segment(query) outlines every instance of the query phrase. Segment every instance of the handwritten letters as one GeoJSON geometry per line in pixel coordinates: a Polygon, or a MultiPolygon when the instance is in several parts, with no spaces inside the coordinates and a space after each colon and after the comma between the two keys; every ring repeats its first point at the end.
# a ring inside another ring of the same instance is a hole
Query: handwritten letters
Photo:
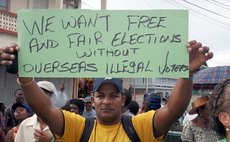
{"type": "Polygon", "coordinates": [[[19,12],[18,17],[19,44],[21,47],[19,54],[19,76],[26,77],[26,76],[41,77],[104,77],[108,76],[115,77],[171,77],[175,78],[188,76],[188,56],[185,45],[188,39],[188,12],[183,10],[168,10],[124,11],[74,10],[23,10],[19,12]]]}

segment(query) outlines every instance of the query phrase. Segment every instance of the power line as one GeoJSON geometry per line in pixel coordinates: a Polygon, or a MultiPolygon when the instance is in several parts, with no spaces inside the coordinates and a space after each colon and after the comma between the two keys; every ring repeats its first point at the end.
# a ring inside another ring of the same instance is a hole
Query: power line
{"type": "Polygon", "coordinates": [[[223,5],[220,3],[216,3],[216,2],[212,0],[213,1],[207,0],[206,1],[220,7],[224,9],[230,10],[229,8],[225,7],[226,6],[228,5],[223,5]]]}
{"type": "Polygon", "coordinates": [[[166,0],[168,3],[176,7],[177,8],[182,9],[180,8],[187,9],[192,12],[191,14],[195,16],[200,18],[205,21],[208,21],[214,25],[215,25],[224,29],[229,30],[230,30],[230,29],[229,25],[227,25],[224,23],[220,21],[218,21],[215,19],[211,17],[209,17],[206,15],[196,10],[191,8],[192,7],[187,7],[183,5],[177,1],[166,0]]]}
{"type": "MultiPolygon", "coordinates": [[[[230,5],[226,5],[225,3],[222,3],[218,1],[214,0],[211,0],[222,5],[227,6],[225,7],[230,7],[230,5]]],[[[230,1],[230,0],[229,0],[229,1],[230,1]]]]}
{"type": "Polygon", "coordinates": [[[185,2],[189,4],[199,8],[203,10],[211,13],[219,16],[227,19],[230,20],[230,18],[224,15],[217,13],[213,11],[200,6],[195,4],[191,2],[186,1],[188,0],[182,0],[185,2]]]}

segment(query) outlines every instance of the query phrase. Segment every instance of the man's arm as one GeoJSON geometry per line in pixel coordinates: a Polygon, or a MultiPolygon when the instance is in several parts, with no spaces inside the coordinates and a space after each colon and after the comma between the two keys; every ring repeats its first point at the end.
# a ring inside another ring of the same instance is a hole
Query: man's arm
{"type": "Polygon", "coordinates": [[[25,85],[21,85],[21,87],[23,91],[26,101],[34,112],[36,113],[39,118],[40,118],[48,125],[52,132],[60,136],[62,136],[64,127],[64,120],[63,115],[60,109],[52,105],[51,100],[37,84],[33,79],[34,78],[18,78],[20,83],[21,84],[28,84],[29,82],[29,85],[23,86],[25,85]]]}
{"type": "MultiPolygon", "coordinates": [[[[18,78],[18,81],[21,85],[26,101],[34,112],[48,125],[52,132],[60,136],[63,134],[64,124],[64,118],[62,114],[61,110],[52,105],[50,98],[41,90],[35,81],[31,78],[18,78]]],[[[1,58],[3,59],[1,62],[2,65],[7,66],[12,65],[12,60],[16,57],[12,54],[15,50],[18,51],[19,49],[17,45],[12,45],[14,46],[7,47],[3,47],[2,49],[3,53],[0,54],[1,58]]]]}
{"type": "MultiPolygon", "coordinates": [[[[159,109],[156,113],[154,117],[154,133],[155,137],[158,137],[166,133],[174,122],[180,118],[186,109],[190,101],[192,93],[192,78],[186,78],[182,79],[178,79],[174,88],[172,94],[169,99],[167,104],[163,107],[159,109]]],[[[213,54],[210,52],[208,47],[202,46],[202,44],[195,41],[190,41],[187,46],[189,53],[189,71],[190,77],[196,72],[199,67],[205,63],[205,62],[213,57],[213,54]]]]}

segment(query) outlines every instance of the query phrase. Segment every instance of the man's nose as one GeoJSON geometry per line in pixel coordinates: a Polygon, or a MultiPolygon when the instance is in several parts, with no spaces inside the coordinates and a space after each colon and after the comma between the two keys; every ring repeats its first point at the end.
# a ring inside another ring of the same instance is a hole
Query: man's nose
{"type": "Polygon", "coordinates": [[[103,101],[103,103],[108,103],[106,104],[111,103],[111,97],[110,97],[106,95],[106,96],[103,101]]]}

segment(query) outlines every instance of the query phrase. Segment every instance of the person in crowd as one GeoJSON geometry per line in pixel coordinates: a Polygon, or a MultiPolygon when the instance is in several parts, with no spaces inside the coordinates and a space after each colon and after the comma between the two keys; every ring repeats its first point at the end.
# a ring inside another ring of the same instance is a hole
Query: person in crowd
{"type": "Polygon", "coordinates": [[[198,115],[199,114],[189,114],[189,113],[187,110],[184,115],[184,116],[182,123],[183,127],[184,126],[189,122],[196,118],[198,115]]]}
{"type": "Polygon", "coordinates": [[[6,107],[4,103],[0,103],[0,142],[5,142],[5,138],[4,125],[5,118],[4,117],[5,109],[6,107]]]}
{"type": "Polygon", "coordinates": [[[13,118],[12,105],[17,102],[24,102],[24,96],[21,88],[17,88],[19,89],[16,89],[14,93],[14,97],[15,99],[13,103],[8,106],[7,107],[5,110],[5,115],[4,113],[5,119],[5,123],[4,128],[5,126],[5,131],[7,134],[8,130],[9,130],[15,126],[17,126],[17,122],[16,124],[14,117],[13,118]]]}
{"type": "MultiPolygon", "coordinates": [[[[55,140],[48,126],[41,118],[36,115],[38,114],[34,114],[33,116],[24,120],[19,127],[15,140],[15,142],[51,142],[55,141],[55,140]]],[[[57,91],[53,83],[52,83],[48,81],[40,81],[38,82],[37,83],[38,87],[46,94],[47,99],[51,100],[52,95],[56,95],[55,94],[57,91]]],[[[41,109],[43,108],[38,108],[41,109]]],[[[49,114],[44,114],[47,115],[49,114]]]]}
{"type": "Polygon", "coordinates": [[[59,90],[58,90],[56,95],[55,96],[54,101],[55,99],[55,106],[60,108],[64,107],[64,105],[68,102],[68,98],[67,95],[64,90],[65,90],[65,84],[63,80],[60,85],[59,90]]]}
{"type": "Polygon", "coordinates": [[[127,107],[127,108],[132,115],[137,115],[139,111],[139,104],[135,101],[132,100],[127,107]]]}
{"type": "Polygon", "coordinates": [[[73,112],[79,115],[82,115],[84,110],[85,104],[83,100],[77,98],[75,99],[71,99],[69,102],[69,106],[70,112],[73,112]]]}
{"type": "Polygon", "coordinates": [[[18,125],[13,127],[13,128],[8,131],[6,137],[5,136],[6,142],[14,142],[15,140],[15,138],[17,134],[18,129],[22,121],[25,120],[25,119],[30,117],[33,113],[29,106],[25,103],[23,102],[17,102],[12,105],[12,111],[14,115],[15,120],[16,120],[18,125]]]}
{"type": "Polygon", "coordinates": [[[4,103],[0,103],[0,127],[4,127],[5,121],[5,115],[4,117],[6,107],[4,103]]]}
{"type": "Polygon", "coordinates": [[[3,129],[2,128],[1,126],[0,129],[0,142],[5,142],[5,133],[3,129]]]}
{"type": "Polygon", "coordinates": [[[84,101],[85,103],[85,108],[82,115],[84,117],[95,117],[96,115],[96,113],[92,105],[91,98],[91,96],[87,96],[84,101]]]}
{"type": "Polygon", "coordinates": [[[142,112],[146,112],[152,110],[156,110],[160,108],[161,108],[161,95],[160,97],[159,93],[146,93],[144,96],[142,108],[141,112],[144,113],[142,112]]]}
{"type": "Polygon", "coordinates": [[[161,106],[163,106],[167,104],[169,97],[170,96],[164,96],[163,98],[162,96],[161,102],[161,106]]]}
{"type": "Polygon", "coordinates": [[[222,139],[217,142],[230,142],[230,101],[230,79],[226,79],[226,80],[218,84],[214,89],[210,97],[210,102],[208,106],[210,113],[210,124],[211,128],[221,135],[222,139]]]}
{"type": "Polygon", "coordinates": [[[131,91],[130,91],[126,89],[125,90],[124,88],[123,93],[126,99],[125,100],[125,105],[123,109],[123,113],[124,111],[123,115],[126,115],[133,116],[133,113],[130,112],[127,107],[128,107],[128,106],[132,100],[132,95],[131,91]]]}
{"type": "MultiPolygon", "coordinates": [[[[122,83],[121,79],[115,78],[96,78],[94,82],[93,91],[92,104],[94,105],[96,112],[96,117],[93,129],[91,133],[88,141],[93,142],[116,142],[129,142],[130,140],[121,124],[121,120],[123,112],[121,107],[124,107],[125,99],[123,92],[122,83]]],[[[21,86],[26,100],[36,114],[45,121],[56,136],[56,138],[62,142],[72,142],[79,141],[83,132],[86,119],[83,117],[67,111],[63,111],[52,105],[50,100],[39,87],[34,79],[29,77],[18,77],[18,82],[21,86]]],[[[140,141],[147,142],[151,141],[153,142],[162,140],[172,124],[183,114],[191,98],[192,92],[192,78],[179,78],[167,104],[156,111],[152,110],[132,117],[131,120],[135,130],[139,137],[140,141]]],[[[187,46],[189,54],[189,76],[191,77],[198,68],[205,62],[213,57],[212,52],[209,52],[209,48],[194,40],[187,43],[187,46]]],[[[3,47],[1,57],[2,59],[1,64],[5,66],[12,65],[12,60],[16,57],[12,53],[19,50],[18,45],[11,45],[13,46],[3,47]]]]}
{"type": "Polygon", "coordinates": [[[186,124],[183,128],[182,134],[181,137],[182,142],[215,142],[220,139],[220,137],[216,132],[209,128],[209,117],[207,105],[209,101],[209,97],[207,96],[202,96],[198,98],[191,104],[193,104],[192,108],[189,112],[190,115],[197,114],[199,115],[194,119],[186,124]]]}

